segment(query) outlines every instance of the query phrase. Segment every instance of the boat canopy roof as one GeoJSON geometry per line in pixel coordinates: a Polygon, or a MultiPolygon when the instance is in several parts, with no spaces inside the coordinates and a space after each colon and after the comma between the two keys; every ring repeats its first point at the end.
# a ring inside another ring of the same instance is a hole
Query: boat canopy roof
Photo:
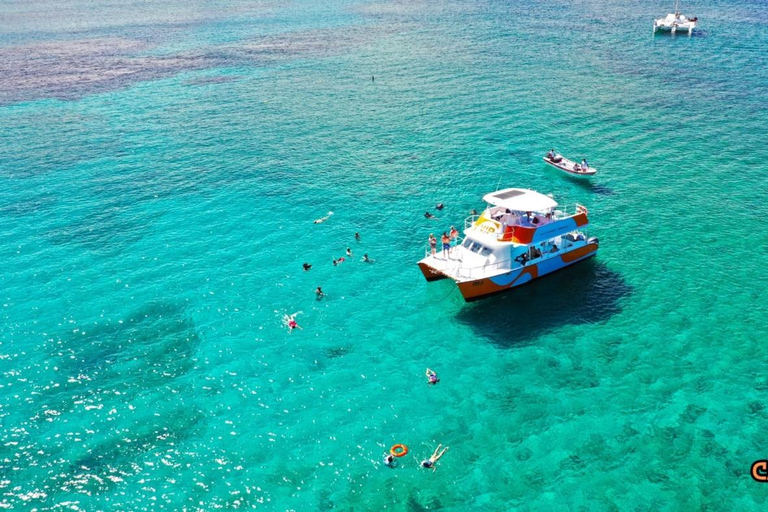
{"type": "Polygon", "coordinates": [[[550,197],[529,189],[509,188],[486,194],[483,198],[484,201],[495,206],[503,207],[513,211],[526,212],[545,211],[555,207],[559,204],[550,197]]]}

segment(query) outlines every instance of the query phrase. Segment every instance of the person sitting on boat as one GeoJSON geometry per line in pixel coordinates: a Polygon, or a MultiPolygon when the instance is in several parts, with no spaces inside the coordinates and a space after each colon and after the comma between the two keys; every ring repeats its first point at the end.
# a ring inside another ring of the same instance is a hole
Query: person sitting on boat
{"type": "Polygon", "coordinates": [[[524,254],[521,254],[515,258],[514,259],[515,261],[520,263],[522,265],[520,266],[525,266],[529,258],[527,253],[522,253],[524,254]]]}
{"type": "Polygon", "coordinates": [[[548,159],[553,160],[554,160],[555,156],[555,154],[554,149],[550,149],[550,150],[546,155],[548,159]]]}
{"type": "Polygon", "coordinates": [[[581,167],[578,163],[574,165],[574,172],[580,172],[582,171],[581,167]]]}
{"type": "Polygon", "coordinates": [[[549,252],[552,253],[554,253],[558,251],[559,250],[556,244],[553,243],[551,248],[549,252]]]}
{"type": "Polygon", "coordinates": [[[508,208],[505,213],[500,220],[501,224],[501,235],[503,236],[507,231],[507,227],[515,225],[515,217],[508,208]]]}

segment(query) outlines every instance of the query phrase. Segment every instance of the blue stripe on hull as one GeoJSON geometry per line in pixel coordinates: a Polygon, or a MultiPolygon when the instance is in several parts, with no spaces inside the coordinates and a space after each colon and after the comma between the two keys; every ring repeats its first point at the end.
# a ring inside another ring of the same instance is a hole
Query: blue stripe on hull
{"type": "MultiPolygon", "coordinates": [[[[582,257],[567,263],[559,256],[543,262],[541,262],[536,265],[538,273],[537,279],[546,275],[566,267],[593,256],[598,252],[594,251],[582,257]]],[[[527,279],[521,279],[513,284],[510,288],[513,288],[526,283],[532,280],[530,273],[523,277],[527,279]]]]}

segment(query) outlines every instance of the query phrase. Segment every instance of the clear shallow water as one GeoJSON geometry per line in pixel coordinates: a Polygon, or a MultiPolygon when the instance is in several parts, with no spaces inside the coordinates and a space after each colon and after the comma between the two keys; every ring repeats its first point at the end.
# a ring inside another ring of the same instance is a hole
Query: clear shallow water
{"type": "Polygon", "coordinates": [[[550,4],[357,2],[240,4],[227,2],[95,7],[76,2],[59,5],[15,3],[3,5],[0,58],[0,279],[2,503],[18,507],[100,509],[261,508],[265,510],[489,510],[566,508],[600,510],[753,509],[765,491],[747,475],[752,461],[764,457],[767,261],[764,235],[766,84],[767,9],[760,3],[718,2],[685,7],[703,21],[697,37],[651,37],[651,19],[670,10],[666,4],[611,6],[596,2],[550,4]],[[561,203],[585,203],[602,246],[597,258],[507,295],[466,306],[449,282],[425,284],[416,266],[428,234],[458,224],[497,183],[552,192],[561,203]],[[572,156],[587,156],[601,171],[591,183],[575,182],[545,167],[539,158],[551,145],[572,156]],[[396,442],[407,443],[414,457],[426,457],[438,442],[451,447],[434,475],[419,470],[410,454],[396,471],[380,467],[381,453],[396,442]],[[288,335],[280,322],[283,314],[299,310],[304,330],[288,335]],[[437,369],[443,381],[430,389],[422,377],[426,366],[437,369]],[[440,200],[447,205],[435,223],[421,217],[440,200]],[[338,267],[330,265],[349,245],[356,256],[338,267]],[[568,32],[539,28],[534,22],[547,17],[568,32]],[[692,64],[683,77],[671,72],[676,63],[692,64]],[[312,291],[320,284],[329,296],[318,303],[312,291]],[[329,210],[336,212],[326,224],[311,224],[329,210]],[[371,266],[358,261],[364,251],[377,261],[371,266]],[[77,15],[50,17],[60,9],[77,15]]]}

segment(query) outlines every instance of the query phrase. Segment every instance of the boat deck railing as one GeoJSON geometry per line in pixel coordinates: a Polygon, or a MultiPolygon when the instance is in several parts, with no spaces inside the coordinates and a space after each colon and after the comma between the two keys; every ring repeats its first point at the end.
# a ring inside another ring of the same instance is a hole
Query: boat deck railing
{"type": "MultiPolygon", "coordinates": [[[[549,219],[545,222],[537,224],[532,224],[526,227],[539,227],[547,224],[556,221],[571,217],[587,210],[581,204],[576,204],[572,206],[559,206],[554,209],[551,219],[549,219]]],[[[471,215],[466,217],[464,223],[464,229],[467,230],[471,228],[482,215],[471,215]]],[[[501,232],[496,235],[499,240],[504,236],[501,232]]],[[[500,222],[495,220],[494,220],[494,222],[500,222]]],[[[515,226],[520,225],[516,223],[515,226]]]]}
{"type": "MultiPolygon", "coordinates": [[[[445,266],[436,269],[452,278],[457,279],[477,279],[497,275],[504,272],[512,272],[537,263],[559,256],[562,252],[570,249],[577,243],[581,242],[588,243],[589,238],[585,232],[581,230],[577,232],[583,237],[579,240],[571,240],[565,241],[561,240],[558,251],[552,252],[543,252],[541,256],[527,261],[525,265],[522,265],[519,260],[511,259],[469,267],[463,267],[461,259],[451,259],[447,261],[445,266]]],[[[425,255],[427,257],[431,255],[428,249],[425,255]]]]}

